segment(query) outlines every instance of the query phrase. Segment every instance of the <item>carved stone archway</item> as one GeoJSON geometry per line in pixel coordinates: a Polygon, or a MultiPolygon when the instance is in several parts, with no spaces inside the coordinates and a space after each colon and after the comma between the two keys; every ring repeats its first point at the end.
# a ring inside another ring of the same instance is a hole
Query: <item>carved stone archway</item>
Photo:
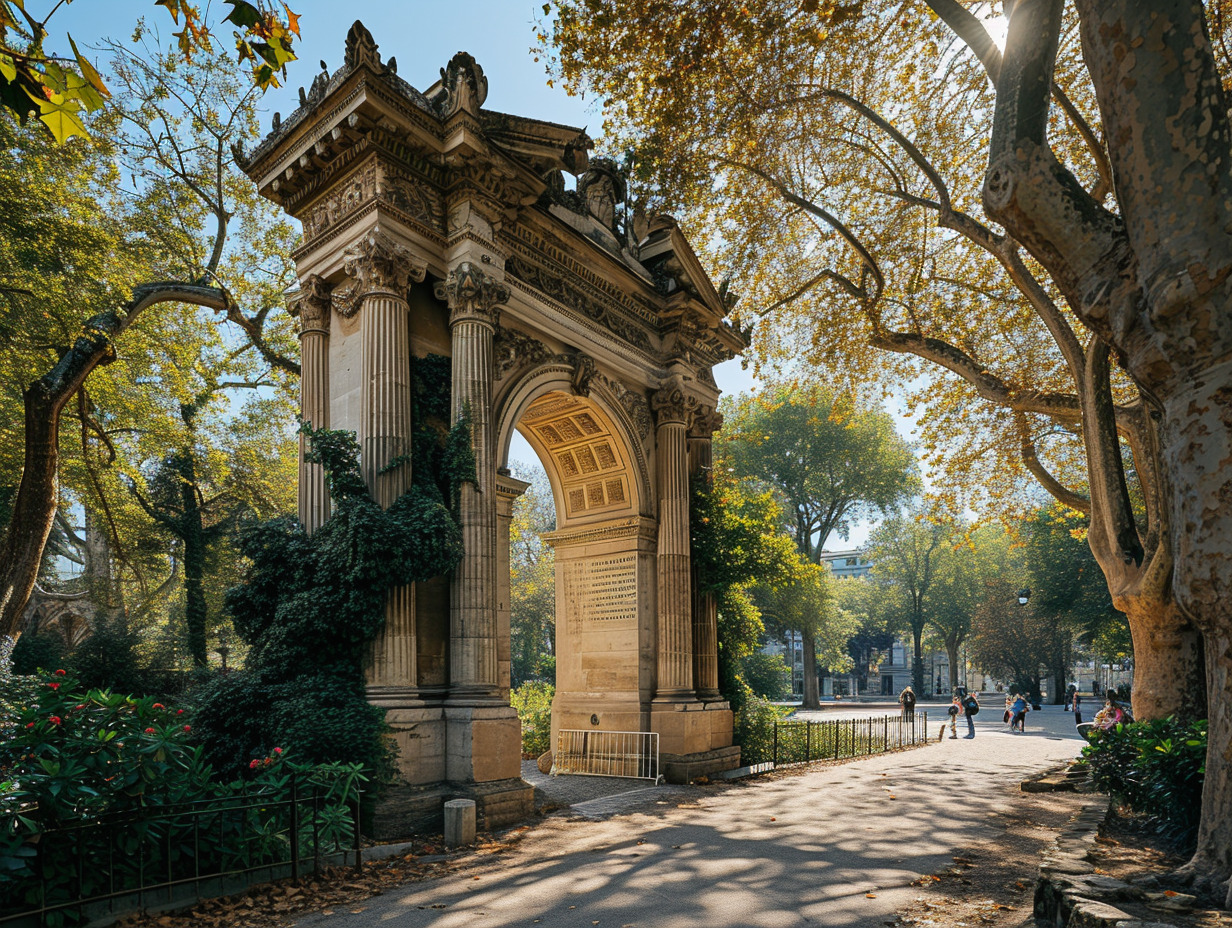
{"type": "MultiPolygon", "coordinates": [[[[440,815],[441,799],[467,794],[479,800],[481,826],[513,821],[530,812],[531,790],[520,778],[520,728],[509,702],[508,516],[524,485],[502,472],[512,431],[520,429],[548,466],[557,504],[558,630],[570,643],[554,713],[554,727],[657,731],[669,777],[692,776],[737,764],[728,705],[718,696],[715,603],[694,591],[689,545],[689,479],[707,473],[719,393],[710,368],[747,347],[747,336],[725,321],[727,309],[673,219],[628,208],[624,177],[613,162],[587,157],[591,142],[581,130],[483,109],[488,81],[474,58],[460,52],[423,93],[403,81],[358,21],[347,36],[344,67],[318,75],[296,109],[253,152],[236,156],[262,193],[303,223],[304,242],[295,254],[301,284],[291,302],[301,321],[303,418],[318,426],[353,429],[360,439],[362,468],[374,500],[387,507],[411,485],[412,359],[436,354],[451,358],[451,414],[470,409],[478,485],[464,486],[460,512],[466,553],[454,576],[393,591],[369,671],[369,698],[384,708],[397,739],[403,784],[378,817],[378,832],[392,836],[440,815]]],[[[300,517],[311,532],[329,517],[329,503],[320,467],[300,462],[300,517]]]]}

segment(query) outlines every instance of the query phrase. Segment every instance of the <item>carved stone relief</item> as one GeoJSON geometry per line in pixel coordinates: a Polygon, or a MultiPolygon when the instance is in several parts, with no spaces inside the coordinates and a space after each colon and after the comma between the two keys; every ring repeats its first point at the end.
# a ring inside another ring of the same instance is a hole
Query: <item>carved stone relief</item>
{"type": "Polygon", "coordinates": [[[451,324],[468,317],[484,320],[495,326],[499,321],[499,306],[510,298],[510,288],[481,270],[477,265],[467,260],[450,271],[446,280],[435,283],[434,294],[437,299],[446,302],[449,308],[451,324]]]}
{"type": "Polygon", "coordinates": [[[666,380],[661,388],[652,395],[651,404],[655,412],[657,423],[661,425],[672,423],[688,424],[698,405],[698,399],[686,391],[682,379],[677,374],[666,380]]]}
{"type": "Polygon", "coordinates": [[[546,362],[553,357],[552,351],[542,342],[522,332],[513,329],[499,328],[495,337],[494,350],[497,380],[502,379],[512,371],[525,367],[546,362]]]}
{"type": "Polygon", "coordinates": [[[373,292],[388,292],[405,298],[411,282],[421,282],[426,276],[426,264],[416,261],[408,249],[394,240],[378,226],[374,226],[344,251],[344,267],[346,274],[355,279],[352,284],[333,293],[333,303],[336,310],[345,317],[353,316],[358,312],[364,297],[373,292]]]}
{"type": "Polygon", "coordinates": [[[632,389],[621,381],[599,374],[597,380],[613,395],[629,417],[644,442],[648,440],[652,432],[653,422],[649,404],[645,396],[641,393],[632,389]]]}
{"type": "Polygon", "coordinates": [[[318,275],[312,274],[300,281],[300,293],[298,305],[301,327],[301,334],[311,332],[323,332],[328,334],[331,303],[331,288],[327,282],[318,275]]]}
{"type": "Polygon", "coordinates": [[[553,274],[513,254],[507,259],[505,267],[507,273],[521,280],[565,306],[580,311],[630,344],[649,351],[651,347],[650,338],[641,328],[622,318],[603,304],[561,277],[553,274]]]}
{"type": "Polygon", "coordinates": [[[365,204],[375,199],[385,202],[434,231],[441,232],[443,207],[440,194],[423,182],[401,172],[384,168],[375,160],[367,163],[355,174],[312,207],[303,218],[305,241],[314,239],[365,204]]]}

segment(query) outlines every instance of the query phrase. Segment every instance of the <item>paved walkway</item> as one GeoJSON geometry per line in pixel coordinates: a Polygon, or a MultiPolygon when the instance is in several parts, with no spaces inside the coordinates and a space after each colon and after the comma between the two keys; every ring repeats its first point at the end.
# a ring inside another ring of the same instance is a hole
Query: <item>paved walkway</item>
{"type": "Polygon", "coordinates": [[[990,706],[977,718],[977,738],[934,742],[917,750],[813,769],[799,776],[743,781],[729,789],[695,788],[666,797],[651,789],[625,798],[622,813],[595,821],[561,813],[536,826],[512,852],[496,858],[475,857],[475,866],[371,899],[358,914],[311,915],[297,923],[302,926],[395,926],[399,928],[442,928],[520,926],[528,928],[678,928],[778,928],[782,926],[879,926],[918,894],[911,880],[950,865],[953,853],[999,836],[994,814],[1014,802],[1013,786],[1023,777],[1073,757],[1081,746],[1069,716],[1054,708],[1031,714],[1027,734],[1009,734],[990,706]]]}

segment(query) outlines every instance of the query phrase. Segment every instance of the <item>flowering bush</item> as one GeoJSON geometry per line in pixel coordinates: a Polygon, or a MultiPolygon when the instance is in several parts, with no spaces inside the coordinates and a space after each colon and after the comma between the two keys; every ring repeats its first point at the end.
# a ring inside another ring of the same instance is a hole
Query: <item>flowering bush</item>
{"type": "Polygon", "coordinates": [[[76,890],[85,895],[109,885],[135,886],[143,873],[175,873],[192,866],[241,869],[287,858],[290,797],[294,788],[302,798],[316,788],[325,798],[301,811],[301,839],[307,843],[314,832],[345,847],[353,836],[348,808],[364,779],[358,764],[313,765],[292,763],[281,748],[250,762],[247,781],[218,782],[201,749],[192,743],[192,723],[184,710],[153,701],[99,690],[81,692],[73,675],[60,671],[27,678],[0,673],[0,898],[16,906],[70,899],[76,890]],[[69,842],[42,842],[42,860],[36,863],[42,832],[102,821],[161,817],[166,834],[154,841],[159,829],[136,824],[125,834],[126,847],[140,847],[140,867],[131,854],[115,861],[109,845],[97,849],[85,870],[65,846],[89,859],[88,832],[69,842]],[[241,815],[220,816],[220,825],[196,834],[184,810],[205,800],[235,801],[247,797],[262,797],[241,815]]]}

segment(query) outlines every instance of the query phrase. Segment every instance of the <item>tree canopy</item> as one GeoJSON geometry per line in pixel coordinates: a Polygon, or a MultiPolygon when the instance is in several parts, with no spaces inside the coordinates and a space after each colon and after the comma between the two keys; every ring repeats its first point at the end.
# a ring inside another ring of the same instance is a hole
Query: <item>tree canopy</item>
{"type": "MultiPolygon", "coordinates": [[[[0,106],[24,122],[33,115],[59,144],[74,136],[89,137],[91,131],[85,116],[102,108],[112,92],[95,66],[72,38],[71,32],[66,36],[72,55],[47,51],[48,23],[64,2],[44,3],[46,11],[37,15],[28,0],[0,0],[0,106]]],[[[261,0],[223,0],[231,8],[223,20],[238,29],[234,34],[237,64],[251,67],[251,81],[260,89],[277,86],[288,62],[295,60],[292,36],[299,38],[298,18],[285,3],[269,4],[261,0]]],[[[217,38],[197,5],[183,0],[154,0],[154,6],[163,6],[182,31],[174,33],[178,58],[191,63],[196,55],[213,54],[217,38]]]]}

